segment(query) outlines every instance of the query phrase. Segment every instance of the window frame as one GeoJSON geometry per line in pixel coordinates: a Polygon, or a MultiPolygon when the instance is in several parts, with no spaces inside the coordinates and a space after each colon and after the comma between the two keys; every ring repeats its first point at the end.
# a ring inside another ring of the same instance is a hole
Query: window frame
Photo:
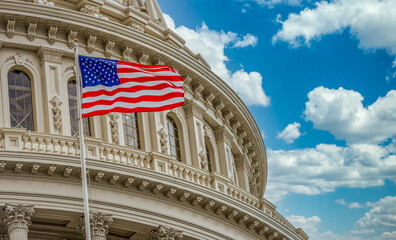
{"type": "Polygon", "coordinates": [[[142,142],[140,128],[141,130],[140,123],[140,118],[139,114],[135,112],[130,112],[132,113],[123,113],[121,114],[122,118],[123,131],[124,139],[124,144],[125,146],[134,148],[138,149],[142,149],[142,142]],[[132,129],[132,133],[135,128],[136,130],[137,136],[130,136],[133,138],[137,139],[137,146],[135,146],[129,145],[129,141],[128,138],[129,136],[127,126],[128,128],[128,124],[125,121],[124,115],[125,116],[128,114],[133,114],[136,116],[132,118],[135,119],[135,123],[136,127],[130,126],[132,129]]]}
{"type": "Polygon", "coordinates": [[[182,162],[183,162],[182,149],[182,143],[180,131],[181,128],[178,125],[176,121],[173,117],[169,116],[166,116],[166,120],[168,132],[169,148],[170,146],[169,152],[172,157],[176,160],[182,162]],[[177,133],[177,137],[178,138],[174,139],[175,145],[172,145],[172,137],[176,136],[175,131],[171,134],[171,129],[169,128],[169,124],[171,124],[173,129],[173,131],[176,127],[177,133]],[[174,147],[176,152],[174,155],[172,152],[172,147],[174,147]],[[178,149],[176,143],[176,142],[179,144],[178,149]],[[176,155],[179,154],[179,157],[176,155]]]}

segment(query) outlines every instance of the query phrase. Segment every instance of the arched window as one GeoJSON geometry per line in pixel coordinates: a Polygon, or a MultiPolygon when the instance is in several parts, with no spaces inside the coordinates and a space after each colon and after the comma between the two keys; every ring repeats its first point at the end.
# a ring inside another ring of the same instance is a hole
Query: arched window
{"type": "Polygon", "coordinates": [[[170,148],[170,152],[172,156],[176,158],[176,160],[181,161],[182,161],[181,154],[180,145],[180,141],[178,128],[175,122],[172,118],[168,117],[167,118],[167,123],[169,135],[170,148]]]}
{"type": "MultiPolygon", "coordinates": [[[[79,136],[79,132],[78,121],[79,118],[78,113],[77,89],[76,82],[74,79],[70,79],[67,84],[68,88],[68,93],[69,111],[70,117],[71,135],[74,136],[79,136]]],[[[83,125],[84,136],[86,136],[90,137],[91,135],[91,118],[83,118],[83,125]]]]}
{"type": "Polygon", "coordinates": [[[125,145],[128,146],[136,148],[140,148],[139,130],[137,114],[135,113],[124,113],[122,114],[123,120],[123,127],[124,133],[125,145]]]}
{"type": "Polygon", "coordinates": [[[208,171],[211,172],[212,172],[212,161],[209,148],[208,149],[208,144],[205,143],[206,153],[207,162],[208,166],[208,171]]]}
{"type": "Polygon", "coordinates": [[[22,71],[14,70],[8,73],[9,100],[10,106],[10,113],[11,127],[16,128],[26,128],[27,130],[34,131],[33,105],[32,100],[32,94],[31,81],[27,74],[22,71]]]}

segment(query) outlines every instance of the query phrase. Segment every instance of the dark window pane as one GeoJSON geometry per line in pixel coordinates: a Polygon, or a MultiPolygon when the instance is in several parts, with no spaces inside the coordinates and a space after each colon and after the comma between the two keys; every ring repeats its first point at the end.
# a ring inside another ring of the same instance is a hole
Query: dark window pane
{"type": "Polygon", "coordinates": [[[179,140],[178,128],[176,124],[172,118],[168,117],[167,118],[167,123],[169,136],[170,150],[171,155],[175,157],[178,161],[181,161],[180,141],[179,140]]]}
{"type": "Polygon", "coordinates": [[[122,116],[123,121],[124,137],[125,145],[128,146],[136,148],[140,148],[139,130],[138,125],[138,120],[137,113],[123,113],[122,116]]]}
{"type": "Polygon", "coordinates": [[[14,127],[27,128],[27,130],[34,131],[33,112],[32,101],[31,86],[30,80],[27,74],[23,72],[18,70],[13,71],[9,72],[8,77],[9,98],[10,108],[10,114],[11,126],[14,127]]]}

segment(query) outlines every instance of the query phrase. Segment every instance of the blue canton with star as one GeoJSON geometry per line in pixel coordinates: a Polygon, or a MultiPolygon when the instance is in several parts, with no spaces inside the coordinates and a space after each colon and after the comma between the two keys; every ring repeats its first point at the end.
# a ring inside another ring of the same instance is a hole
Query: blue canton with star
{"type": "Polygon", "coordinates": [[[82,83],[83,87],[88,87],[92,86],[103,85],[109,87],[120,84],[120,80],[117,74],[117,62],[119,61],[99,58],[89,57],[83,56],[79,56],[80,70],[81,68],[82,83]]]}

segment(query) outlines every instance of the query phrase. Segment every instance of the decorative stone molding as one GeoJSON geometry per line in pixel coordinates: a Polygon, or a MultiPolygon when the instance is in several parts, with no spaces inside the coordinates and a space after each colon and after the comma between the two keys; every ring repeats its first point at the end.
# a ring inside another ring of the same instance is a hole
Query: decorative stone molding
{"type": "Polygon", "coordinates": [[[157,55],[154,59],[154,65],[165,65],[165,61],[164,57],[157,55]]]}
{"type": "Polygon", "coordinates": [[[55,43],[56,38],[56,34],[58,30],[58,26],[55,24],[49,24],[47,31],[48,31],[48,42],[51,46],[52,45],[55,43]]]}
{"type": "Polygon", "coordinates": [[[56,63],[61,64],[62,62],[62,56],[63,56],[65,52],[62,50],[54,48],[46,47],[42,45],[38,48],[37,53],[39,57],[40,57],[42,61],[41,62],[47,61],[56,63]]]}
{"type": "Polygon", "coordinates": [[[15,64],[19,66],[22,66],[26,64],[26,62],[30,62],[28,63],[33,64],[31,60],[30,59],[25,57],[26,56],[22,56],[18,53],[17,53],[13,56],[11,56],[7,58],[5,62],[13,61],[14,59],[15,64]]]}
{"type": "Polygon", "coordinates": [[[2,133],[0,133],[0,149],[3,149],[4,147],[4,142],[3,144],[4,138],[4,137],[2,133]]]}
{"type": "MultiPolygon", "coordinates": [[[[111,214],[98,213],[94,213],[92,214],[91,215],[91,229],[93,229],[92,236],[94,240],[106,240],[109,229],[110,224],[114,221],[111,214]]],[[[85,224],[84,217],[80,217],[80,230],[85,236],[85,224]]]]}
{"type": "Polygon", "coordinates": [[[12,39],[14,37],[15,33],[15,29],[16,19],[8,19],[6,22],[6,36],[10,39],[12,39]]]}
{"type": "Polygon", "coordinates": [[[185,115],[188,116],[190,116],[192,113],[195,117],[196,116],[200,118],[203,118],[203,115],[206,109],[197,102],[193,100],[186,100],[184,104],[183,105],[185,111],[185,115]]]}
{"type": "Polygon", "coordinates": [[[211,128],[206,124],[205,123],[203,128],[204,130],[204,135],[209,138],[213,137],[212,136],[211,128]]]}
{"type": "Polygon", "coordinates": [[[31,224],[31,217],[35,212],[33,205],[11,204],[5,204],[5,208],[2,212],[3,218],[3,222],[8,232],[10,239],[27,240],[28,238],[28,229],[31,224]]]}
{"type": "Polygon", "coordinates": [[[30,21],[27,25],[27,38],[30,42],[34,41],[36,36],[37,22],[35,21],[30,21]]]}
{"type": "Polygon", "coordinates": [[[208,162],[206,154],[203,150],[199,152],[199,158],[201,161],[200,160],[201,168],[207,170],[208,168],[208,162]]]}
{"type": "Polygon", "coordinates": [[[78,34],[78,31],[73,29],[69,29],[67,32],[67,45],[71,50],[74,46],[74,44],[78,34]]]}
{"type": "Polygon", "coordinates": [[[144,32],[144,27],[141,25],[135,22],[131,22],[129,25],[130,28],[139,32],[145,33],[144,32]]]}
{"type": "Polygon", "coordinates": [[[188,92],[192,92],[192,87],[191,89],[190,83],[192,82],[192,78],[188,75],[183,75],[183,90],[188,92]]]}
{"type": "Polygon", "coordinates": [[[89,4],[86,4],[82,5],[79,11],[86,14],[96,17],[106,20],[108,20],[108,18],[103,16],[100,12],[100,11],[99,7],[94,5],[89,4]]]}
{"type": "Polygon", "coordinates": [[[108,39],[105,44],[105,54],[106,58],[111,58],[111,57],[113,54],[113,49],[115,45],[115,41],[110,39],[108,39]]]}
{"type": "Polygon", "coordinates": [[[53,7],[54,5],[55,4],[47,0],[30,0],[31,2],[42,5],[47,6],[53,7]]]}
{"type": "Polygon", "coordinates": [[[110,117],[110,123],[112,138],[113,143],[118,144],[119,142],[119,136],[118,121],[119,115],[117,113],[113,112],[112,112],[107,115],[110,117]]]}
{"type": "Polygon", "coordinates": [[[130,62],[131,60],[130,56],[133,51],[133,50],[132,46],[128,44],[125,42],[123,42],[121,46],[122,46],[122,59],[123,61],[130,62]]]}
{"type": "Polygon", "coordinates": [[[149,57],[149,54],[145,52],[142,51],[140,54],[139,58],[138,60],[140,64],[146,64],[149,57]]]}
{"type": "Polygon", "coordinates": [[[213,103],[213,105],[215,109],[215,116],[218,118],[222,117],[222,111],[221,113],[222,109],[226,106],[225,105],[222,99],[218,98],[216,98],[216,99],[213,103]]]}
{"type": "Polygon", "coordinates": [[[230,142],[232,141],[233,137],[232,133],[225,127],[223,126],[221,127],[217,127],[219,128],[214,129],[214,133],[216,141],[225,140],[229,141],[230,142]]]}
{"type": "Polygon", "coordinates": [[[157,228],[150,231],[150,240],[182,240],[183,238],[183,232],[178,230],[172,229],[174,228],[166,227],[161,225],[157,227],[157,228]]]}
{"type": "Polygon", "coordinates": [[[208,89],[203,92],[203,96],[205,103],[205,107],[207,108],[211,108],[213,107],[213,103],[212,102],[215,98],[215,96],[212,90],[210,89],[208,89]]]}
{"type": "Polygon", "coordinates": [[[49,102],[51,103],[53,107],[52,108],[53,117],[55,130],[60,130],[62,126],[62,117],[60,105],[61,107],[62,103],[58,97],[59,96],[54,96],[49,102]]]}
{"type": "Polygon", "coordinates": [[[33,174],[37,174],[40,167],[40,165],[39,164],[35,164],[32,166],[31,173],[33,174]]]}
{"type": "Polygon", "coordinates": [[[167,149],[168,149],[167,144],[168,139],[168,135],[164,129],[165,128],[161,128],[157,133],[158,133],[160,137],[159,141],[160,139],[161,151],[162,153],[166,153],[167,149]]]}
{"type": "Polygon", "coordinates": [[[93,34],[89,33],[88,35],[87,33],[87,49],[88,53],[92,54],[93,51],[95,47],[95,43],[97,39],[97,36],[93,34]]]}
{"type": "Polygon", "coordinates": [[[198,100],[202,100],[203,99],[201,93],[204,90],[204,86],[199,82],[197,82],[192,86],[194,99],[198,100]]]}
{"type": "Polygon", "coordinates": [[[128,6],[129,7],[139,11],[144,12],[145,12],[146,14],[147,10],[146,0],[126,0],[124,5],[128,6]]]}
{"type": "Polygon", "coordinates": [[[0,235],[0,240],[10,240],[8,235],[6,234],[2,235],[0,235]]]}

